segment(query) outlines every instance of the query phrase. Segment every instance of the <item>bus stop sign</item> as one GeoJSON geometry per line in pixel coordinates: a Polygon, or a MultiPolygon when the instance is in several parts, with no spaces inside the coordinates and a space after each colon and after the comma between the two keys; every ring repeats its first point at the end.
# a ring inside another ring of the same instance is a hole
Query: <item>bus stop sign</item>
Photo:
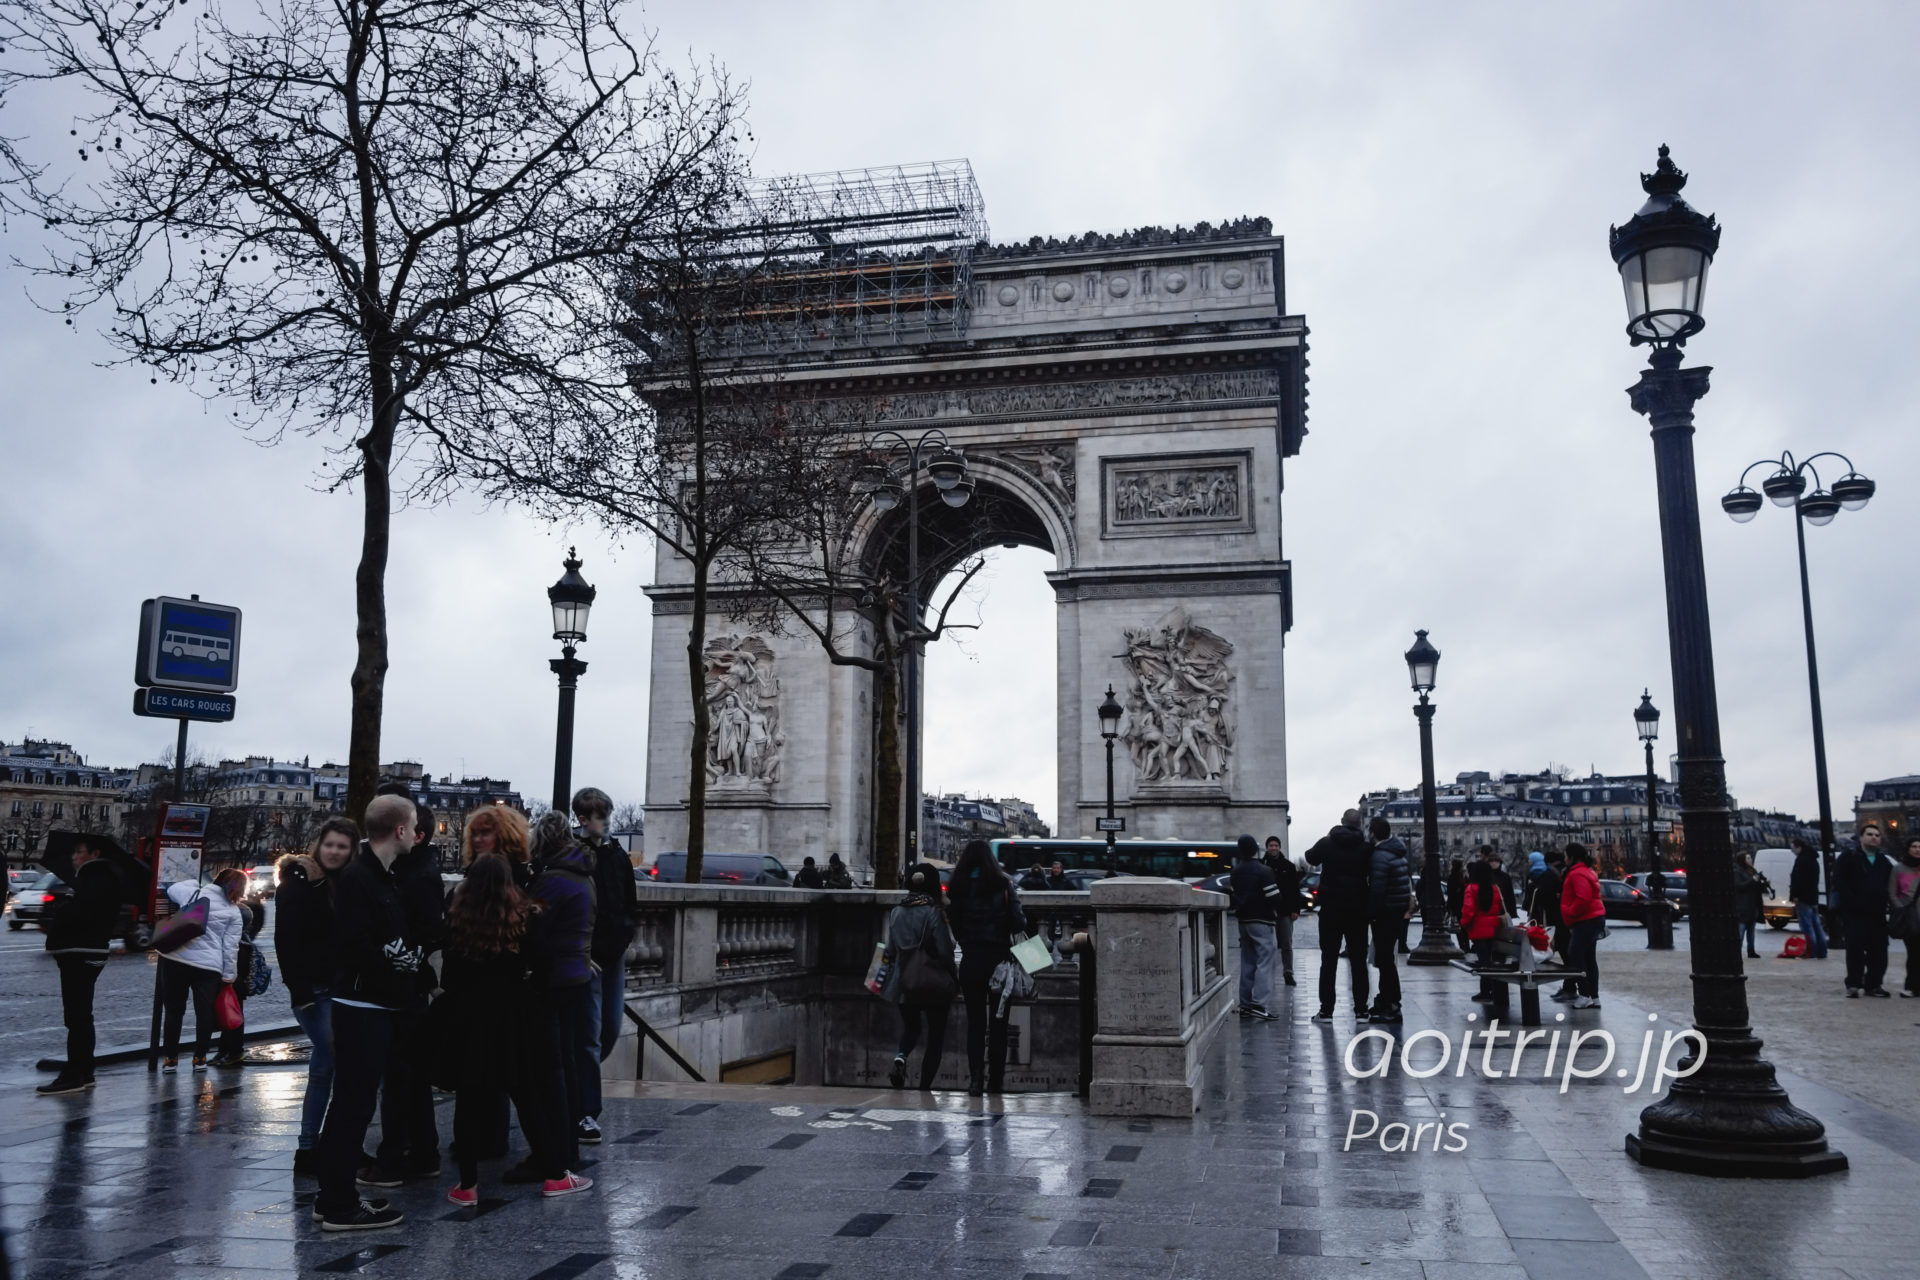
{"type": "Polygon", "coordinates": [[[142,688],[157,686],[211,693],[228,693],[236,690],[242,613],[238,608],[189,599],[159,597],[142,602],[135,683],[142,688]]]}

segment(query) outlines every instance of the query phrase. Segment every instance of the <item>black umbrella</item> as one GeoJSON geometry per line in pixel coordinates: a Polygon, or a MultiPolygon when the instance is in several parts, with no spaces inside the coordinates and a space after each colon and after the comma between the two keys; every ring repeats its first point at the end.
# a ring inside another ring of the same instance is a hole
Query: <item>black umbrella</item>
{"type": "Polygon", "coordinates": [[[73,860],[75,847],[82,839],[113,868],[122,881],[122,900],[133,900],[148,883],[149,869],[110,837],[99,834],[55,830],[48,833],[45,851],[39,859],[39,864],[71,885],[76,875],[73,860]]]}

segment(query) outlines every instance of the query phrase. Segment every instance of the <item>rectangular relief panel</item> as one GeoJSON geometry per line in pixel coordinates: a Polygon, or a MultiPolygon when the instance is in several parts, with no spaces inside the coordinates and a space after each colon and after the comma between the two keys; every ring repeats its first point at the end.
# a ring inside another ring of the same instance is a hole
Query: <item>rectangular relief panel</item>
{"type": "Polygon", "coordinates": [[[1170,454],[1101,459],[1104,537],[1117,537],[1252,532],[1253,526],[1249,489],[1251,452],[1243,451],[1170,454]]]}

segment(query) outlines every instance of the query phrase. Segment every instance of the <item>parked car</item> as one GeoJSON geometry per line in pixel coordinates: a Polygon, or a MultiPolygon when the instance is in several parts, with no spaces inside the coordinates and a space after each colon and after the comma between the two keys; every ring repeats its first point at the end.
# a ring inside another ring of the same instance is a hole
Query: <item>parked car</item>
{"type": "MultiPolygon", "coordinates": [[[[29,886],[15,893],[8,925],[10,930],[19,930],[29,923],[44,926],[45,916],[59,898],[71,896],[72,888],[54,872],[41,872],[29,886]]],[[[130,949],[142,944],[139,940],[139,928],[136,905],[123,902],[120,912],[120,929],[117,935],[125,940],[130,949]]]]}
{"type": "Polygon", "coordinates": [[[1318,871],[1307,871],[1302,876],[1300,884],[1300,891],[1305,901],[1304,911],[1314,911],[1317,907],[1317,896],[1322,874],[1318,871]]]}
{"type": "MultiPolygon", "coordinates": [[[[1664,895],[1672,904],[1678,916],[1683,917],[1688,914],[1688,888],[1685,871],[1664,871],[1664,895]]],[[[1647,880],[1651,873],[1642,872],[1626,876],[1624,881],[1651,898],[1651,890],[1647,880]]]]}
{"type": "Polygon", "coordinates": [[[273,898],[277,887],[277,867],[272,864],[263,864],[252,867],[249,871],[248,896],[259,898],[273,898]]]}
{"type": "MultiPolygon", "coordinates": [[[[1599,883],[1607,920],[1628,920],[1644,924],[1653,908],[1652,900],[1639,889],[1623,880],[1601,879],[1599,883]]],[[[1678,915],[1678,907],[1669,901],[1666,909],[1671,913],[1678,915]]]]}
{"type": "MultiPolygon", "coordinates": [[[[708,884],[757,885],[776,887],[792,887],[792,878],[786,867],[770,854],[710,853],[703,855],[701,882],[708,884]]],[[[681,882],[685,881],[687,853],[681,851],[660,853],[653,865],[651,878],[657,882],[681,882]]]]}

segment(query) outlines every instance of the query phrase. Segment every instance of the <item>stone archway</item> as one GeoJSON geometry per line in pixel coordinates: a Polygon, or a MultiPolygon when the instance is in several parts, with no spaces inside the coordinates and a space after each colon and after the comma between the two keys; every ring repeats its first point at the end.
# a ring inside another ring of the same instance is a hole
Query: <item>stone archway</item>
{"type": "MultiPolygon", "coordinates": [[[[1261,219],[1219,227],[974,249],[964,290],[964,337],[868,346],[854,358],[827,350],[783,355],[780,376],[886,401],[890,426],[910,434],[936,424],[969,456],[980,506],[954,514],[935,500],[923,522],[923,565],[1001,540],[1044,548],[1056,556],[1058,804],[1060,834],[1089,837],[1104,805],[1104,751],[1094,712],[1111,683],[1127,708],[1115,788],[1132,837],[1203,839],[1286,832],[1284,637],[1291,624],[1290,572],[1280,525],[1285,463],[1304,439],[1306,323],[1285,313],[1282,243],[1261,219]]],[[[768,851],[788,862],[839,853],[858,869],[871,863],[873,701],[866,673],[829,664],[808,636],[747,636],[718,616],[709,623],[727,679],[727,773],[709,793],[708,849],[768,851]]],[[[685,647],[685,607],[671,587],[657,587],[648,766],[647,850],[683,848],[687,721],[685,678],[672,669],[685,647]]],[[[896,554],[904,516],[867,513],[854,535],[868,555],[896,554]]]]}

